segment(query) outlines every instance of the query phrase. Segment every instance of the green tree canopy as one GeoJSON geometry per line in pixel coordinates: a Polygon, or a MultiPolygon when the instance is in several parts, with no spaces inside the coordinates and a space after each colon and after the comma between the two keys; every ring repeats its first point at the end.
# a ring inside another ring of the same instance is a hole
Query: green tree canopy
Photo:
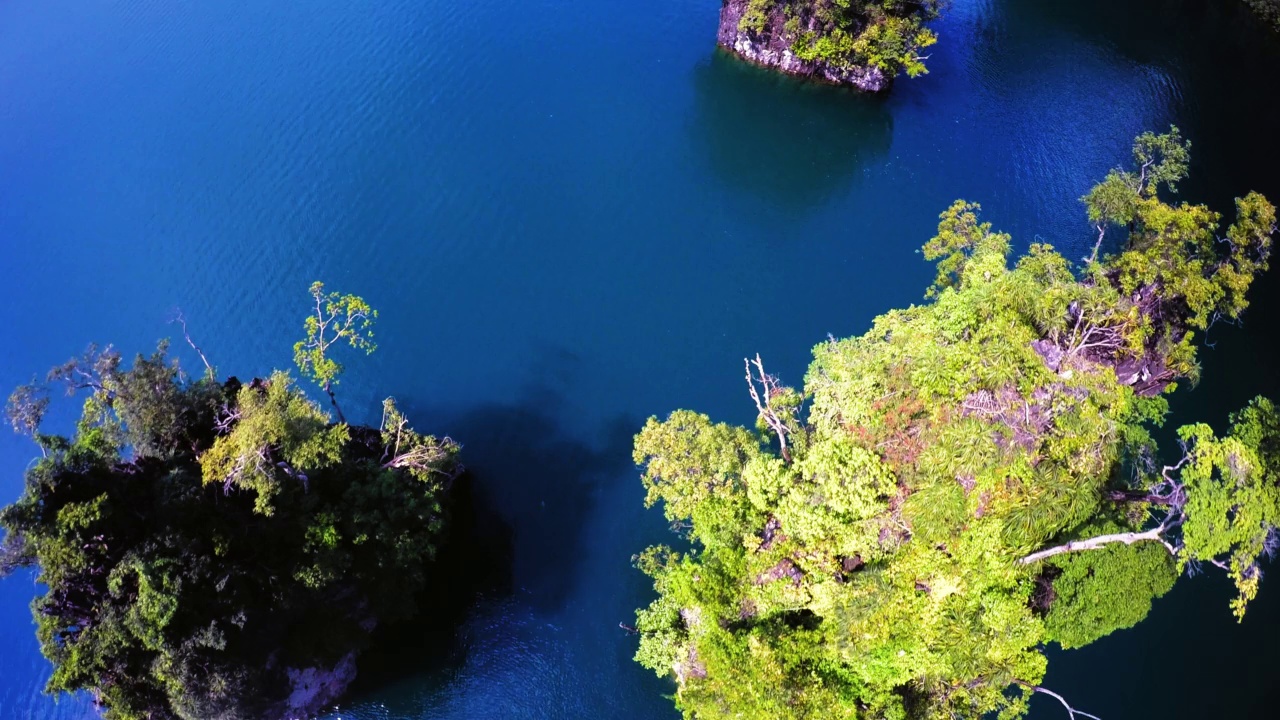
{"type": "Polygon", "coordinates": [[[748,380],[760,420],[756,429],[736,428],[684,410],[648,422],[634,443],[650,504],[661,501],[675,528],[688,530],[689,549],[649,548],[636,564],[653,578],[658,598],[638,615],[639,662],[677,681],[676,702],[687,718],[883,718],[935,720],[1021,717],[1046,672],[1045,644],[1078,647],[1140,621],[1183,571],[1202,565],[1222,567],[1238,589],[1230,608],[1240,618],[1258,589],[1260,558],[1276,546],[1280,514],[1280,422],[1273,404],[1260,398],[1236,415],[1223,435],[1202,424],[1181,428],[1181,457],[1162,467],[1149,428],[1163,422],[1175,382],[1196,377],[1194,334],[1221,318],[1239,318],[1251,280],[1267,266],[1275,209],[1256,193],[1237,201],[1236,221],[1219,236],[1219,216],[1200,205],[1170,205],[1159,197],[1186,173],[1186,146],[1175,132],[1141,136],[1135,145],[1135,171],[1116,171],[1090,194],[1090,220],[1122,221],[1129,234],[1119,251],[1076,268],[1051,247],[1038,243],[1010,267],[1010,239],[979,219],[977,205],[959,201],[941,215],[938,235],[925,245],[925,256],[939,263],[930,303],[880,315],[864,335],[818,344],[802,392],[784,387],[756,359],[748,363],[748,380]],[[1109,184],[1124,185],[1123,203],[1102,203],[1109,184]]]}
{"type": "Polygon", "coordinates": [[[354,349],[370,354],[376,350],[371,327],[379,314],[362,297],[334,292],[325,293],[323,282],[316,281],[308,288],[314,302],[314,312],[306,317],[304,324],[305,337],[294,344],[294,360],[300,371],[321,386],[329,396],[339,419],[343,419],[333,388],[345,368],[330,355],[333,348],[345,344],[354,349]]]}
{"type": "Polygon", "coordinates": [[[1244,0],[1263,20],[1270,24],[1273,30],[1280,31],[1280,0],[1244,0]]]}
{"type": "Polygon", "coordinates": [[[81,419],[70,438],[40,432],[45,399],[37,385],[21,388],[10,398],[9,413],[15,428],[34,436],[45,454],[27,471],[23,496],[0,512],[5,533],[0,570],[33,565],[46,590],[32,605],[42,650],[55,666],[46,689],[52,693],[89,690],[101,704],[108,720],[304,717],[333,697],[306,693],[307,679],[323,678],[340,688],[352,679],[355,656],[365,647],[375,624],[405,618],[429,582],[430,564],[446,521],[446,493],[460,469],[456,442],[415,433],[391,399],[386,402],[380,428],[337,424],[282,371],[248,383],[187,375],[162,346],[128,365],[113,348],[95,349],[53,370],[50,378],[86,395],[81,419]]]}
{"type": "Polygon", "coordinates": [[[914,2],[899,0],[749,0],[739,22],[739,30],[755,36],[779,34],[787,40],[796,56],[807,61],[819,60],[840,68],[876,67],[890,77],[903,73],[914,77],[927,72],[921,51],[937,42],[937,35],[925,26],[927,22],[938,17],[944,0],[922,0],[914,2]]]}

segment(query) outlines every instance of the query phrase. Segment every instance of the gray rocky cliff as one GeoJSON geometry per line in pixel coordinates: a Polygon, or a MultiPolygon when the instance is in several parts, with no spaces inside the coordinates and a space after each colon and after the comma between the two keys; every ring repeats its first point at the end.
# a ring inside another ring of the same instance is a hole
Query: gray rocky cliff
{"type": "Polygon", "coordinates": [[[740,21],[747,8],[748,0],[722,0],[717,41],[722,48],[750,62],[796,76],[809,77],[840,85],[854,87],[865,92],[880,92],[888,89],[893,79],[876,67],[839,67],[823,61],[807,61],[797,57],[791,48],[794,38],[784,31],[786,19],[783,2],[775,3],[762,32],[740,30],[740,21]]]}
{"type": "Polygon", "coordinates": [[[333,704],[345,691],[356,676],[356,653],[352,652],[345,655],[332,667],[287,668],[286,672],[292,689],[290,694],[281,707],[272,714],[284,720],[311,720],[323,709],[333,704]]]}

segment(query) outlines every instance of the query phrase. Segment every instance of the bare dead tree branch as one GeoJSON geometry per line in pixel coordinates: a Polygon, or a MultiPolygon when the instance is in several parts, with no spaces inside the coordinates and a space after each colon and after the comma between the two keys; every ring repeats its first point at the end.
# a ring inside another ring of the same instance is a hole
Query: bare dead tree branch
{"type": "Polygon", "coordinates": [[[1076,709],[1070,705],[1062,695],[1037,685],[1020,681],[1015,681],[1020,685],[1037,693],[1043,694],[1057,700],[1067,711],[1071,720],[1075,720],[1077,717],[1086,718],[1093,720],[1102,720],[1099,717],[1076,709]]]}
{"type": "MultiPolygon", "coordinates": [[[[450,453],[444,446],[430,445],[418,445],[403,452],[395,454],[383,464],[383,468],[404,468],[417,470],[443,476],[450,480],[455,478],[460,471],[456,468],[450,471],[446,471],[440,468],[438,464],[450,458],[450,453]]],[[[444,443],[451,443],[450,439],[446,437],[444,443]]]]}
{"type": "MultiPolygon", "coordinates": [[[[1166,508],[1165,516],[1157,526],[1145,531],[1107,534],[1081,540],[1076,540],[1038,551],[1018,560],[1017,564],[1026,565],[1066,553],[1101,549],[1109,545],[1119,543],[1130,545],[1139,542],[1155,541],[1161,543],[1171,555],[1178,556],[1179,548],[1165,538],[1165,534],[1180,526],[1185,520],[1184,507],[1187,501],[1185,486],[1171,475],[1182,468],[1192,457],[1187,451],[1177,464],[1163,467],[1160,474],[1161,481],[1146,494],[1138,498],[1166,508]]],[[[1120,490],[1119,495],[1124,496],[1124,492],[1120,490]]]]}
{"type": "Polygon", "coordinates": [[[448,484],[456,479],[465,469],[461,463],[454,462],[443,468],[444,462],[450,459],[453,451],[459,446],[448,435],[439,442],[422,442],[414,443],[402,451],[401,446],[405,436],[422,438],[408,429],[408,420],[402,414],[388,412],[388,405],[384,402],[384,410],[380,428],[384,438],[394,432],[394,440],[384,447],[382,468],[401,468],[433,475],[442,476],[448,484]],[[395,427],[388,427],[389,416],[397,418],[395,427]]]}
{"type": "Polygon", "coordinates": [[[220,435],[224,435],[230,432],[233,424],[241,418],[241,414],[240,409],[232,410],[229,404],[224,403],[218,413],[215,422],[215,429],[220,435]]]}
{"type": "Polygon", "coordinates": [[[1098,237],[1092,250],[1091,254],[1086,260],[1088,264],[1092,264],[1096,262],[1099,251],[1105,235],[1106,227],[1105,223],[1100,223],[1094,225],[1098,231],[1098,237]]]}
{"type": "Polygon", "coordinates": [[[1114,502],[1135,503],[1147,503],[1155,505],[1167,506],[1171,504],[1173,500],[1169,497],[1164,495],[1138,490],[1108,490],[1103,493],[1105,498],[1114,502]]]}
{"type": "Polygon", "coordinates": [[[1163,538],[1162,534],[1167,529],[1163,524],[1155,528],[1142,532],[1131,532],[1102,535],[1087,539],[1073,541],[1033,553],[1018,560],[1018,564],[1027,565],[1065,553],[1101,549],[1111,544],[1120,543],[1127,545],[1145,541],[1157,541],[1163,544],[1170,553],[1176,555],[1177,550],[1173,545],[1163,538]]]}
{"type": "Polygon", "coordinates": [[[175,309],[175,318],[170,322],[176,322],[180,324],[182,328],[184,339],[188,344],[198,355],[206,368],[207,375],[211,379],[216,379],[216,371],[207,358],[200,347],[195,343],[189,333],[184,314],[180,308],[175,309]]]}
{"type": "Polygon", "coordinates": [[[778,437],[782,457],[788,464],[791,460],[787,439],[790,429],[772,408],[770,404],[773,393],[778,389],[779,385],[777,378],[766,373],[758,352],[754,360],[744,359],[746,374],[750,395],[757,408],[759,414],[778,437]],[[761,385],[764,400],[756,387],[757,382],[761,385]],[[753,376],[753,365],[758,376],[753,376]]]}
{"type": "Polygon", "coordinates": [[[91,344],[79,357],[73,358],[49,371],[46,380],[50,382],[61,382],[66,384],[67,395],[73,395],[79,390],[88,389],[101,395],[109,406],[115,395],[114,389],[108,389],[109,380],[115,377],[120,357],[111,345],[101,349],[95,344],[91,344]]]}

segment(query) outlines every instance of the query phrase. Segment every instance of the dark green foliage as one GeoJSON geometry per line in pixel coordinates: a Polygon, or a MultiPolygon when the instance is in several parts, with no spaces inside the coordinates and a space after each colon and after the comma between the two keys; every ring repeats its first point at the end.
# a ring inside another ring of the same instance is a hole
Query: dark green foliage
{"type": "Polygon", "coordinates": [[[444,493],[458,469],[456,443],[415,434],[388,400],[382,429],[335,424],[282,373],[242,386],[237,380],[189,379],[162,347],[126,368],[113,350],[94,351],[55,370],[53,377],[90,391],[82,418],[71,438],[35,434],[47,455],[28,471],[23,496],[0,512],[7,567],[35,565],[47,590],[33,605],[42,650],[55,666],[48,692],[93,691],[110,720],[283,717],[289,711],[290,673],[311,667],[324,673],[347,664],[365,645],[374,624],[407,617],[428,581],[429,565],[445,520],[444,493]]]}
{"type": "Polygon", "coordinates": [[[1272,26],[1275,30],[1280,31],[1280,0],[1244,0],[1258,15],[1272,26]]]}
{"type": "MultiPolygon", "coordinates": [[[[1067,649],[1086,645],[1117,630],[1132,627],[1146,617],[1154,599],[1161,597],[1171,589],[1177,577],[1176,563],[1171,555],[1156,542],[1131,545],[1114,544],[1095,551],[1062,555],[1053,561],[1052,570],[1046,570],[1044,582],[1051,582],[1051,596],[1043,599],[1050,607],[1045,619],[1046,640],[1055,641],[1067,649]]],[[[1085,529],[1082,534],[1089,536],[1119,531],[1118,526],[1085,529]]]]}
{"type": "Polygon", "coordinates": [[[1225,436],[1199,424],[1181,429],[1182,461],[1157,469],[1149,428],[1164,421],[1167,392],[1197,372],[1193,332],[1244,311],[1246,290],[1268,261],[1275,209],[1256,193],[1238,201],[1236,218],[1219,243],[1219,217],[1204,207],[1163,200],[1185,173],[1188,147],[1175,131],[1137,138],[1133,171],[1116,170],[1086,197],[1092,221],[1127,233],[1120,251],[1077,268],[1049,246],[1036,244],[1010,268],[1010,239],[979,220],[976,205],[959,201],[941,215],[938,233],[924,248],[939,270],[928,303],[878,317],[866,335],[818,344],[802,392],[781,386],[756,360],[748,363],[750,394],[760,415],[754,433],[684,410],[648,422],[635,441],[651,504],[662,499],[669,519],[693,541],[688,553],[653,547],[636,562],[653,579],[659,598],[639,615],[640,663],[677,681],[676,705],[691,719],[876,718],[939,720],[1022,717],[1046,670],[1045,643],[1077,647],[1140,621],[1187,567],[1206,562],[1224,567],[1239,592],[1230,605],[1238,617],[1259,589],[1258,557],[1274,546],[1280,519],[1280,420],[1272,403],[1260,399],[1237,415],[1225,436]]]}

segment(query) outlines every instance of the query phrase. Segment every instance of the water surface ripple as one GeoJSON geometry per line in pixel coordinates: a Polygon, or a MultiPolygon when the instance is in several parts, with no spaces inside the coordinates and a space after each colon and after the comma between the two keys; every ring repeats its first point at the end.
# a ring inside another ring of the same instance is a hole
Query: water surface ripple
{"type": "MultiPolygon", "coordinates": [[[[418,426],[462,439],[487,521],[510,534],[507,548],[451,639],[404,630],[403,648],[367,663],[350,699],[328,717],[361,720],[674,718],[667,683],[630,662],[636,641],[616,628],[652,595],[628,558],[646,545],[670,538],[658,512],[645,512],[628,444],[645,416],[691,406],[724,420],[749,423],[752,409],[741,385],[741,357],[758,351],[785,380],[800,383],[812,345],[827,335],[861,333],[878,312],[919,301],[932,273],[915,251],[931,234],[939,212],[958,196],[983,203],[987,217],[1019,242],[1050,241],[1078,258],[1091,241],[1077,198],[1123,157],[1134,134],[1177,122],[1195,144],[1194,178],[1183,194],[1221,207],[1251,188],[1280,199],[1280,145],[1272,99],[1280,51],[1234,4],[1165,0],[1048,2],[956,0],[930,61],[931,73],[877,99],[775,77],[714,52],[715,1],[642,3],[482,0],[460,3],[402,0],[225,3],[152,0],[12,0],[0,6],[0,386],[14,386],[98,339],[136,353],[172,331],[165,320],[181,305],[204,349],[224,371],[245,377],[286,365],[312,279],[365,296],[382,311],[380,352],[353,366],[341,389],[350,414],[373,420],[381,398],[394,392],[418,426]]],[[[1269,653],[1280,641],[1280,587],[1266,587],[1243,627],[1231,623],[1223,581],[1187,580],[1138,629],[1054,658],[1047,684],[1102,718],[1264,718],[1277,701],[1269,653]]],[[[1226,412],[1259,391],[1280,395],[1274,364],[1280,279],[1266,278],[1243,328],[1215,329],[1202,384],[1175,399],[1176,420],[1224,421],[1226,412]]],[[[50,700],[39,693],[50,669],[37,650],[27,605],[37,588],[28,573],[0,585],[0,717],[68,720],[94,716],[84,699],[50,700]]],[[[32,447],[0,433],[0,501],[17,497],[32,447]]],[[[1062,717],[1053,703],[1035,706],[1034,719],[1062,717]]],[[[66,428],[74,408],[63,407],[52,420],[66,428]]]]}

